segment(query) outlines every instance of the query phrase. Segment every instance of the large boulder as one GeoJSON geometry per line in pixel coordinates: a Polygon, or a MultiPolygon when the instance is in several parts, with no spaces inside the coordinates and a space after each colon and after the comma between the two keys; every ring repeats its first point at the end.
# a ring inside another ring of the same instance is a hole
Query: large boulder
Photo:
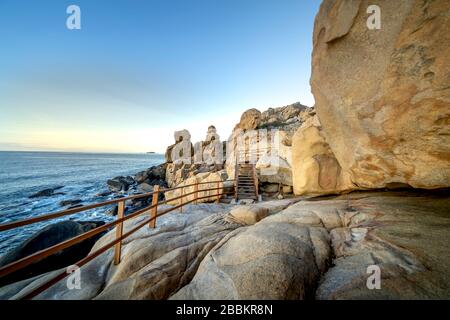
{"type": "Polygon", "coordinates": [[[292,169],[293,181],[293,190],[296,195],[302,195],[306,194],[313,195],[336,193],[352,190],[357,187],[352,184],[348,172],[344,171],[339,164],[325,139],[321,125],[317,116],[314,116],[306,121],[296,132],[293,137],[292,150],[292,160],[294,164],[292,169]]]}
{"type": "Polygon", "coordinates": [[[315,107],[323,128],[323,134],[340,168],[351,175],[352,182],[362,188],[378,188],[400,183],[417,188],[437,188],[450,186],[450,78],[447,71],[450,61],[450,14],[450,2],[446,0],[427,1],[417,0],[400,0],[396,1],[380,0],[366,1],[324,0],[315,21],[313,40],[312,71],[311,84],[316,103],[315,107]],[[381,11],[381,30],[370,30],[367,25],[369,5],[378,5],[381,11]]]}
{"type": "MultiPolygon", "coordinates": [[[[75,290],[67,290],[67,279],[63,279],[41,294],[36,299],[76,300],[93,299],[123,300],[130,299],[165,299],[191,280],[204,256],[226,235],[243,225],[224,220],[225,215],[229,211],[230,205],[210,205],[203,204],[196,206],[187,206],[182,214],[175,212],[159,218],[155,229],[145,226],[122,242],[122,259],[119,265],[113,265],[114,250],[113,248],[81,267],[80,272],[81,289],[75,290]]],[[[0,289],[0,299],[17,299],[43,282],[54,274],[48,273],[43,275],[6,286],[0,289]]],[[[93,252],[114,240],[117,232],[113,229],[98,241],[92,249],[93,252]]],[[[124,223],[124,232],[128,232],[142,222],[148,215],[143,215],[129,220],[124,223]]],[[[168,206],[162,206],[160,210],[166,210],[168,206]]]]}
{"type": "Polygon", "coordinates": [[[264,207],[253,205],[241,205],[232,209],[229,214],[229,218],[231,221],[235,221],[242,224],[248,225],[252,225],[265,218],[269,215],[269,209],[264,207]]]}
{"type": "Polygon", "coordinates": [[[247,130],[252,130],[258,128],[258,127],[260,123],[261,113],[258,109],[253,108],[246,111],[241,115],[240,121],[235,127],[235,131],[236,129],[247,130]]]}
{"type": "Polygon", "coordinates": [[[259,180],[261,182],[276,183],[280,183],[284,185],[293,185],[292,175],[292,171],[291,167],[286,160],[278,156],[263,155],[256,163],[256,168],[258,172],[259,180]]]}
{"type": "Polygon", "coordinates": [[[223,300],[234,299],[305,299],[314,297],[314,290],[321,274],[325,269],[330,256],[328,232],[321,226],[308,226],[294,220],[291,213],[283,212],[266,218],[255,225],[246,228],[241,228],[229,234],[205,257],[192,281],[170,298],[173,299],[219,299],[223,300]]]}
{"type": "MultiPolygon", "coordinates": [[[[4,266],[8,264],[69,239],[79,235],[104,224],[104,221],[74,221],[68,220],[52,224],[44,228],[15,248],[12,249],[0,258],[0,266],[4,266]]],[[[0,282],[0,286],[25,279],[30,278],[43,273],[71,265],[87,255],[100,235],[90,238],[62,251],[43,259],[28,266],[1,278],[0,282]]]]}
{"type": "Polygon", "coordinates": [[[107,180],[107,185],[110,191],[114,192],[127,191],[131,186],[135,184],[133,177],[129,176],[123,177],[125,176],[119,176],[112,179],[107,180]]]}
{"type": "Polygon", "coordinates": [[[165,199],[170,201],[166,203],[173,205],[181,204],[181,201],[185,202],[193,200],[195,196],[194,192],[196,187],[192,184],[202,183],[198,185],[198,203],[211,202],[219,200],[222,196],[221,194],[224,190],[224,182],[228,179],[225,170],[215,172],[207,172],[199,173],[183,181],[175,187],[187,186],[183,188],[179,188],[165,192],[165,199]],[[182,194],[185,195],[182,199],[177,199],[172,201],[169,199],[174,199],[180,197],[182,194]],[[219,188],[218,190],[203,191],[201,190],[216,189],[219,188]]]}
{"type": "Polygon", "coordinates": [[[260,157],[267,155],[271,157],[266,159],[259,163],[258,167],[264,170],[257,170],[263,181],[292,185],[291,170],[291,151],[292,137],[296,129],[300,127],[302,123],[315,114],[315,110],[295,102],[294,104],[278,108],[270,108],[262,113],[255,109],[250,109],[244,112],[241,117],[241,121],[237,124],[227,142],[225,167],[230,178],[234,179],[237,155],[239,154],[240,158],[239,161],[248,161],[256,163],[260,157]],[[252,159],[252,156],[242,157],[249,150],[259,154],[252,159]],[[283,176],[275,174],[280,171],[284,171],[283,176]],[[277,161],[279,157],[282,161],[277,161]]]}

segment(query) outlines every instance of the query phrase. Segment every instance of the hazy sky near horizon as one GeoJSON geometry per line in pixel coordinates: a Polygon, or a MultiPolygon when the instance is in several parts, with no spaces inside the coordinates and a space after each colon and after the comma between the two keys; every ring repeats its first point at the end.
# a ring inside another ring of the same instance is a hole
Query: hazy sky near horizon
{"type": "Polygon", "coordinates": [[[314,19],[320,5],[320,0],[121,0],[114,1],[98,0],[42,0],[38,1],[0,0],[0,150],[26,150],[124,152],[164,151],[174,141],[173,134],[174,130],[189,129],[194,142],[204,139],[209,125],[215,125],[222,140],[227,138],[244,110],[255,107],[262,111],[270,107],[279,107],[299,101],[310,106],[314,104],[309,85],[313,27],[314,19]],[[73,3],[81,8],[81,30],[67,30],[66,25],[66,8],[73,3]]]}

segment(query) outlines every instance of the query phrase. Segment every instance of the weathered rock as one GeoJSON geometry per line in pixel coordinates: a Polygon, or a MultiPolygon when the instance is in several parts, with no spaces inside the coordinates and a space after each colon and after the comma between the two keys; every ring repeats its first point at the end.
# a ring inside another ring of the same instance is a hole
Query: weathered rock
{"type": "Polygon", "coordinates": [[[226,159],[226,163],[225,167],[230,178],[234,179],[236,160],[238,154],[240,155],[239,161],[249,161],[255,164],[259,158],[250,156],[242,158],[242,155],[251,150],[253,154],[258,153],[260,158],[265,155],[269,157],[263,164],[261,161],[259,165],[258,176],[267,176],[260,181],[266,181],[285,184],[292,185],[291,170],[291,138],[296,129],[307,119],[315,114],[314,109],[304,106],[299,103],[295,103],[281,108],[271,108],[261,113],[255,109],[248,110],[242,115],[241,120],[235,127],[231,135],[227,141],[226,159]],[[286,173],[278,175],[279,169],[286,173]],[[275,165],[272,169],[271,163],[275,165]]]}
{"type": "Polygon", "coordinates": [[[147,172],[148,171],[140,171],[142,172],[138,172],[133,178],[137,183],[142,183],[146,181],[148,177],[147,172]]]}
{"type": "Polygon", "coordinates": [[[64,200],[59,202],[60,206],[72,206],[77,205],[82,203],[82,200],[80,199],[72,199],[70,200],[64,200]]]}
{"type": "MultiPolygon", "coordinates": [[[[335,258],[332,267],[325,275],[316,293],[317,299],[448,299],[450,295],[450,274],[448,267],[450,256],[447,247],[449,237],[450,213],[450,200],[447,196],[442,198],[434,195],[404,193],[366,194],[350,196],[349,200],[340,200],[335,204],[325,205],[331,210],[338,210],[341,222],[330,231],[335,258]],[[380,271],[380,289],[371,289],[367,288],[368,277],[375,273],[367,271],[369,266],[377,266],[380,271]]],[[[321,220],[326,221],[329,215],[321,214],[321,220]]]]}
{"type": "Polygon", "coordinates": [[[315,21],[311,84],[316,104],[315,108],[322,124],[324,136],[342,170],[350,173],[352,183],[363,188],[381,188],[393,183],[402,183],[417,188],[437,188],[450,186],[450,78],[447,73],[450,62],[450,35],[448,31],[450,27],[450,2],[446,0],[427,1],[413,0],[385,1],[381,0],[369,1],[324,0],[315,21]],[[371,30],[365,25],[369,16],[366,12],[369,5],[378,5],[381,11],[382,21],[381,30],[371,30]]]}
{"type": "Polygon", "coordinates": [[[252,225],[265,218],[269,215],[269,209],[260,206],[250,205],[240,205],[230,211],[228,219],[235,222],[246,225],[252,225]]]}
{"type": "Polygon", "coordinates": [[[293,184],[291,167],[288,162],[280,157],[276,156],[265,155],[260,158],[256,164],[256,169],[258,169],[259,177],[259,182],[280,183],[286,185],[291,185],[293,184]]]}
{"type": "MultiPolygon", "coordinates": [[[[69,220],[52,224],[44,228],[17,247],[11,250],[0,258],[0,266],[3,266],[32,254],[39,251],[47,248],[88,231],[104,224],[104,221],[73,221],[69,220]]],[[[4,277],[0,278],[0,285],[3,285],[33,277],[37,275],[71,265],[84,257],[88,254],[95,242],[101,236],[99,235],[81,242],[56,254],[52,255],[4,277]]]]}
{"type": "Polygon", "coordinates": [[[134,179],[130,176],[125,177],[121,176],[111,179],[107,180],[107,184],[109,189],[113,192],[127,191],[131,185],[135,184],[135,183],[134,179]]]}
{"type": "Polygon", "coordinates": [[[192,144],[190,140],[191,136],[188,130],[175,131],[174,136],[175,140],[175,144],[168,147],[165,154],[166,162],[168,163],[177,162],[186,163],[190,164],[193,163],[192,157],[194,154],[194,149],[192,144]]]}
{"type": "Polygon", "coordinates": [[[170,298],[173,299],[302,299],[314,297],[315,284],[319,279],[321,272],[325,268],[331,252],[327,251],[329,237],[324,227],[306,227],[285,215],[283,212],[267,218],[248,228],[241,228],[229,234],[205,257],[192,281],[170,298]],[[323,250],[315,250],[316,247],[323,250]]]}
{"type": "Polygon", "coordinates": [[[289,194],[293,193],[293,187],[289,185],[286,185],[282,186],[282,193],[285,194],[289,194]]]}
{"type": "Polygon", "coordinates": [[[181,188],[165,192],[165,199],[174,199],[180,196],[183,191],[183,195],[187,195],[182,200],[180,199],[169,201],[168,204],[175,205],[181,204],[181,201],[185,202],[193,200],[196,195],[192,193],[195,191],[195,187],[190,185],[197,183],[203,183],[198,185],[198,203],[218,201],[218,197],[222,197],[221,195],[217,196],[217,194],[223,193],[224,183],[222,182],[226,181],[227,177],[225,170],[217,172],[210,172],[200,173],[189,178],[188,178],[181,183],[177,185],[177,187],[186,186],[185,188],[181,188]],[[201,191],[203,190],[212,189],[219,188],[219,190],[201,191]],[[220,183],[216,183],[217,180],[220,183]]]}
{"type": "Polygon", "coordinates": [[[271,193],[275,193],[279,192],[280,187],[279,184],[262,184],[261,186],[261,190],[264,192],[271,193]]]}
{"type": "MultiPolygon", "coordinates": [[[[227,234],[242,225],[228,222],[223,219],[230,206],[226,205],[210,205],[202,204],[195,206],[187,206],[181,214],[174,212],[168,215],[158,218],[157,229],[151,229],[146,226],[123,241],[121,264],[115,266],[112,260],[115,253],[112,249],[101,255],[81,268],[81,290],[67,290],[66,278],[36,297],[41,299],[165,299],[184,285],[188,283],[195,273],[199,264],[208,251],[227,234]]],[[[51,274],[47,274],[11,285],[0,289],[0,299],[16,299],[47,279],[51,274]]],[[[94,251],[115,239],[115,228],[98,241],[92,249],[94,251]]],[[[147,217],[144,215],[124,222],[124,232],[127,232],[141,223],[147,217]]],[[[169,208],[163,205],[162,210],[169,208]]]]}
{"type": "Polygon", "coordinates": [[[248,110],[244,112],[241,116],[240,122],[235,126],[235,131],[236,129],[249,130],[256,129],[259,125],[260,124],[261,112],[254,108],[248,110]]]}
{"type": "Polygon", "coordinates": [[[153,190],[153,186],[149,185],[149,184],[144,182],[144,183],[139,184],[137,187],[138,191],[144,193],[152,192],[153,190]]]}
{"type": "Polygon", "coordinates": [[[61,192],[55,193],[55,191],[60,189],[64,187],[62,186],[57,186],[57,187],[45,189],[38,192],[28,197],[31,198],[46,197],[58,195],[63,195],[65,194],[61,192]]]}
{"type": "Polygon", "coordinates": [[[296,132],[293,137],[292,160],[294,164],[292,169],[293,179],[293,187],[295,195],[314,194],[323,194],[338,193],[358,188],[351,182],[349,173],[344,171],[339,164],[324,137],[321,125],[316,115],[306,121],[296,132]]]}

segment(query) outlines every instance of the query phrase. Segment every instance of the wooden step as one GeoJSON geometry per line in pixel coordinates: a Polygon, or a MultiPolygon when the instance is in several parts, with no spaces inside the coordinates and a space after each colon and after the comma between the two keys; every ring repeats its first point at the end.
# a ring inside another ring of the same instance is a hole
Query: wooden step
{"type": "Polygon", "coordinates": [[[238,195],[244,195],[255,196],[257,195],[253,192],[254,193],[250,192],[238,192],[238,195]]]}

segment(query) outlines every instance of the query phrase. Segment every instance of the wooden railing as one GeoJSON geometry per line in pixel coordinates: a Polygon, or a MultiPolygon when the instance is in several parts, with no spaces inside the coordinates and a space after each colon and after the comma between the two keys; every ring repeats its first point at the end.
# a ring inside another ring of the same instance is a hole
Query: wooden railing
{"type": "Polygon", "coordinates": [[[249,162],[252,160],[256,161],[255,162],[254,164],[263,156],[269,151],[271,150],[270,148],[266,147],[264,148],[259,148],[255,149],[251,148],[236,149],[236,162],[241,163],[249,162]]]}
{"type": "MultiPolygon", "coordinates": [[[[26,267],[43,259],[92,237],[106,231],[115,226],[116,228],[116,235],[114,240],[108,243],[74,264],[79,268],[84,265],[109,249],[114,247],[114,264],[119,264],[121,259],[121,252],[122,240],[126,238],[146,225],[151,228],[155,228],[157,218],[178,209],[182,212],[182,206],[205,199],[213,199],[217,203],[223,195],[235,193],[233,191],[225,192],[225,186],[220,187],[220,183],[225,183],[222,181],[214,181],[210,182],[203,182],[166,189],[162,189],[156,184],[152,192],[125,197],[65,210],[36,217],[8,223],[0,224],[0,232],[40,222],[74,214],[80,212],[113,204],[117,204],[118,208],[117,219],[113,221],[52,246],[10,263],[0,268],[0,278],[26,267]],[[152,204],[125,216],[125,202],[129,200],[152,197],[152,204]],[[123,234],[123,225],[125,221],[132,219],[144,213],[148,215],[146,219],[130,230],[123,234]],[[181,195],[170,199],[159,201],[159,193],[181,189],[181,195]],[[172,202],[180,199],[180,203],[174,206],[158,213],[158,206],[172,202]],[[211,188],[203,189],[198,187],[206,184],[216,184],[216,188],[211,188]],[[215,194],[199,197],[199,192],[209,192],[216,191],[215,194]],[[185,193],[184,189],[193,187],[194,191],[185,193]],[[193,195],[193,199],[184,202],[184,198],[193,195]]],[[[30,299],[41,293],[69,275],[69,274],[64,270],[23,296],[19,299],[30,299]]]]}

